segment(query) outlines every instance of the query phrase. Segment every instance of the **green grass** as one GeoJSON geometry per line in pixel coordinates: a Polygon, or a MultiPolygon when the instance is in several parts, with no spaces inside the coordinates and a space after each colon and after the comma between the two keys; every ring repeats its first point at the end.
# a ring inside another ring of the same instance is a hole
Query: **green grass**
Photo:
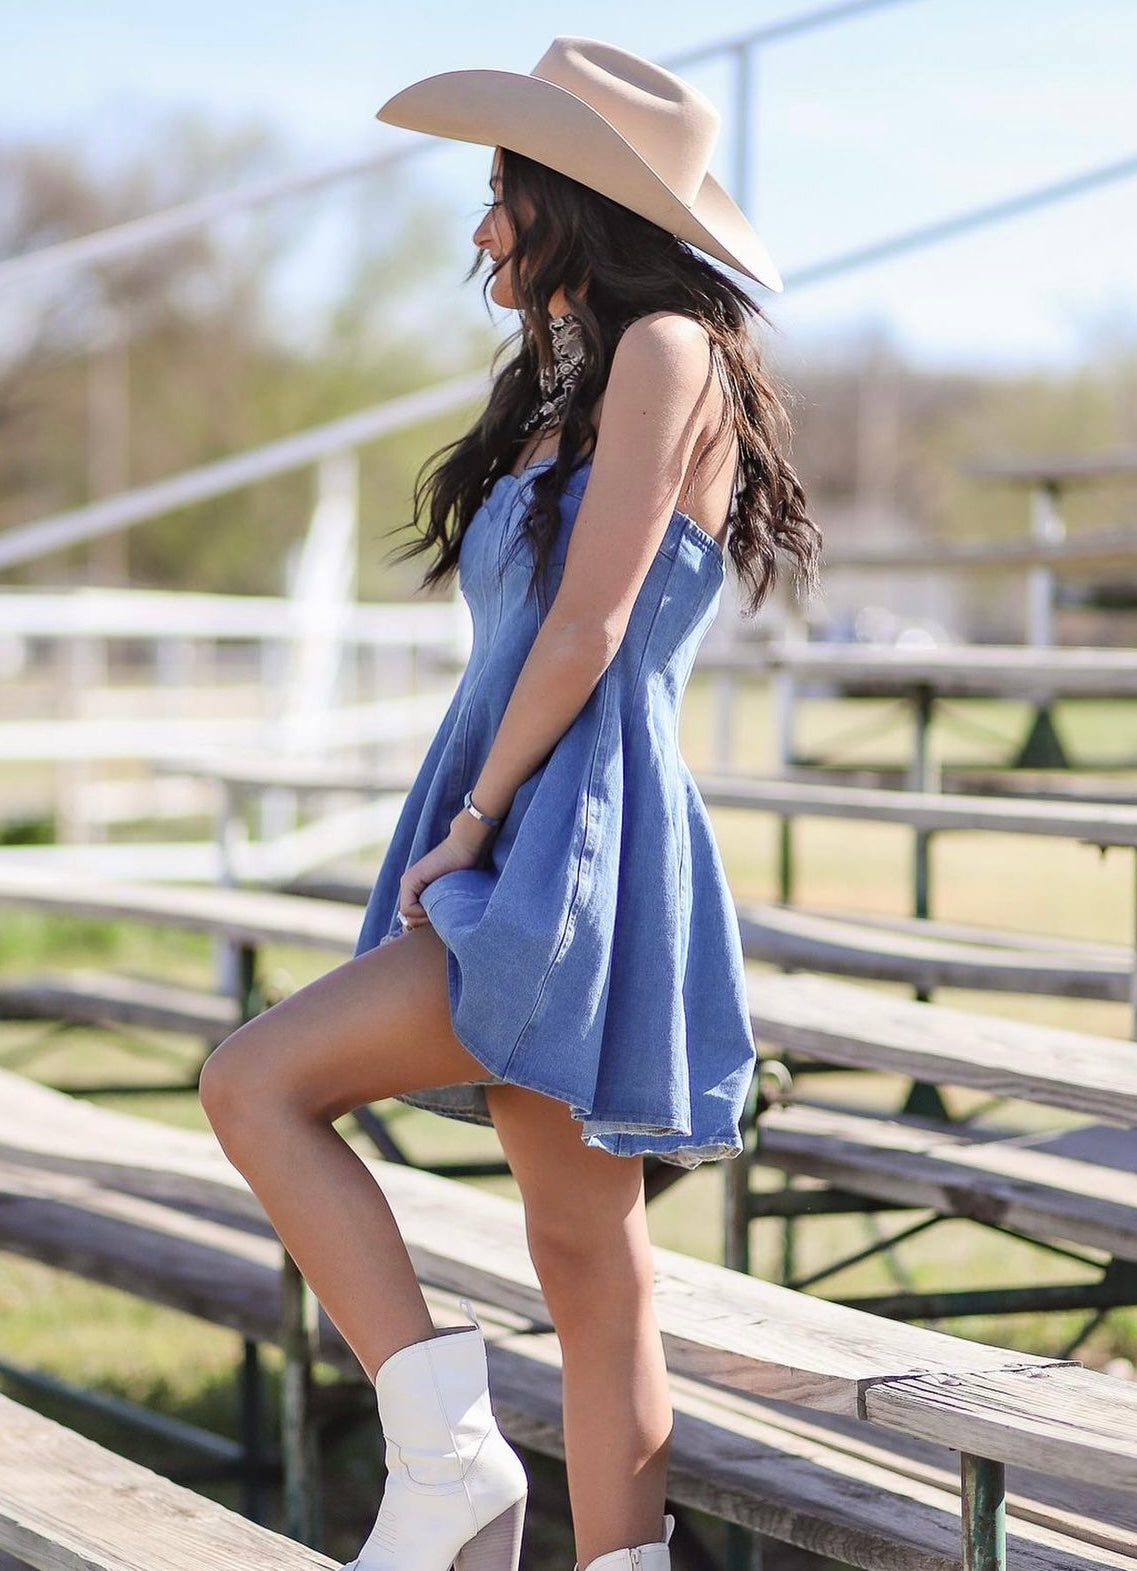
{"type": "MultiPolygon", "coordinates": [[[[234,1378],[241,1341],[231,1333],[23,1259],[0,1255],[0,1357],[235,1434],[234,1378]]],[[[1133,942],[1134,876],[1131,856],[1041,838],[963,834],[938,836],[932,858],[933,910],[941,917],[1125,944],[1133,942]]],[[[156,928],[4,911],[0,925],[0,970],[14,976],[43,966],[103,965],[208,986],[214,964],[209,939],[156,928]]],[[[795,830],[798,901],[815,907],[901,914],[910,910],[911,835],[893,826],[802,820],[795,830]]],[[[51,1084],[192,1075],[200,1050],[173,1035],[77,1030],[60,1033],[35,1025],[0,1025],[0,1061],[51,1084]]],[[[948,1222],[899,1253],[904,1278],[917,1288],[1077,1280],[1077,1266],[969,1224],[948,1222]]],[[[813,701],[801,709],[797,745],[811,752],[846,736],[848,760],[905,763],[912,742],[905,715],[894,703],[813,701]]],[[[649,1216],[655,1243],[713,1260],[720,1259],[722,1167],[712,1164],[685,1178],[654,1203],[649,1216]]],[[[341,1442],[334,1454],[328,1503],[329,1552],[350,1558],[373,1509],[379,1457],[371,1431],[341,1442]]],[[[934,730],[934,748],[945,762],[981,764],[1007,755],[1028,726],[1026,705],[993,702],[950,707],[934,730]]],[[[776,892],[775,819],[716,809],[713,818],[733,889],[741,899],[770,899],[776,892]]],[[[1129,1011],[1124,1005],[944,991],[939,998],[960,1008],[1129,1037],[1129,1011]]],[[[1124,759],[1137,756],[1137,706],[1084,703],[1058,706],[1058,724],[1076,757],[1124,759]]],[[[396,1133],[418,1161],[497,1154],[492,1132],[392,1104],[396,1133]]],[[[188,1458],[111,1422],[1,1378],[0,1388],[149,1465],[174,1469],[188,1458]]],[[[1034,1314],[956,1322],[962,1335],[1045,1353],[1058,1351],[1086,1316],[1034,1314]]],[[[899,1214],[881,1219],[809,1219],[798,1227],[798,1270],[808,1271],[861,1246],[877,1228],[890,1231],[908,1219],[899,1214]]],[[[772,725],[766,697],[757,689],[742,692],[737,702],[733,767],[762,771],[770,766],[772,725]]],[[[696,678],[684,713],[682,745],[695,771],[710,766],[713,713],[706,688],[696,678]]],[[[1078,1355],[1090,1363],[1137,1356],[1137,1311],[1115,1311],[1078,1355]]],[[[105,1100],[125,1111],[189,1127],[207,1127],[195,1097],[145,1095],[105,1100]]],[[[306,950],[278,949],[265,956],[266,972],[285,993],[326,970],[329,958],[306,950]]],[[[833,1294],[885,1292],[895,1285],[894,1267],[881,1257],[824,1284],[833,1294]]],[[[781,1244],[779,1225],[764,1222],[753,1229],[755,1271],[776,1276],[781,1244]]],[[[827,1080],[826,1093],[864,1094],[865,1081],[827,1080]]],[[[234,1487],[201,1485],[212,1496],[236,1504],[234,1487]]],[[[1038,1110],[1018,1110],[1039,1125],[1062,1121],[1038,1110]]],[[[274,1382],[280,1364],[270,1350],[265,1363],[274,1382]]],[[[515,1194],[511,1179],[499,1179],[489,1187],[515,1194]]]]}

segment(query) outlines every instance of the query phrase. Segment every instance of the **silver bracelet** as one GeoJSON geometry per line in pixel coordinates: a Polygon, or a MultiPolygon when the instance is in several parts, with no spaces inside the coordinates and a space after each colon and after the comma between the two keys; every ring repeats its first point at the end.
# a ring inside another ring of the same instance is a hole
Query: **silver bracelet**
{"type": "Polygon", "coordinates": [[[463,802],[463,809],[480,822],[492,828],[498,828],[502,822],[502,818],[494,818],[482,812],[472,803],[472,791],[467,790],[463,802]]]}

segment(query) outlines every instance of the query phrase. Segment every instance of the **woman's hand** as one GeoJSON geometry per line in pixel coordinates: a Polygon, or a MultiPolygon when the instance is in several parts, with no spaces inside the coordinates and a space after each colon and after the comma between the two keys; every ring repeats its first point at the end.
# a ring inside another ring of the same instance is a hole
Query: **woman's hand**
{"type": "Polygon", "coordinates": [[[455,815],[446,838],[406,870],[399,884],[399,911],[407,928],[421,926],[430,921],[419,899],[423,890],[438,877],[451,871],[478,866],[482,861],[496,831],[480,823],[469,814],[463,811],[455,815]]]}

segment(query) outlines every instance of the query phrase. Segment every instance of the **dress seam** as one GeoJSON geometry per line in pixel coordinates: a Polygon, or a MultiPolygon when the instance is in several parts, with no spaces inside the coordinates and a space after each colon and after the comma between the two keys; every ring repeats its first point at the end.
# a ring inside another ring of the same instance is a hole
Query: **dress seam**
{"type": "Polygon", "coordinates": [[[593,813],[593,784],[607,717],[610,690],[609,667],[601,678],[603,693],[599,723],[590,761],[585,796],[585,817],[580,854],[577,859],[573,892],[554,954],[542,977],[531,1012],[518,1034],[506,1060],[503,1073],[507,1073],[526,1034],[535,1022],[544,1002],[549,980],[563,956],[575,928],[575,918],[583,898],[581,890],[584,861],[589,851],[591,824],[593,813]]]}
{"type": "MultiPolygon", "coordinates": [[[[661,586],[651,618],[642,641],[639,660],[631,687],[630,700],[634,700],[641,687],[642,678],[655,627],[661,613],[670,583],[676,568],[677,557],[666,557],[669,567],[661,586]]],[[[661,672],[668,668],[677,651],[673,649],[661,672]]]]}

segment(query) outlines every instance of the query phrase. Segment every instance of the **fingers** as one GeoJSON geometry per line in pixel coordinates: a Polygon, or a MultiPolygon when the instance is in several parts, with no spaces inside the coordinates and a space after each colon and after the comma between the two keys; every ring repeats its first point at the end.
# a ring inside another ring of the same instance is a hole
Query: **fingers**
{"type": "Polygon", "coordinates": [[[404,932],[414,927],[425,925],[429,922],[429,918],[418,897],[429,881],[415,876],[412,868],[400,879],[398,920],[404,932]]]}

